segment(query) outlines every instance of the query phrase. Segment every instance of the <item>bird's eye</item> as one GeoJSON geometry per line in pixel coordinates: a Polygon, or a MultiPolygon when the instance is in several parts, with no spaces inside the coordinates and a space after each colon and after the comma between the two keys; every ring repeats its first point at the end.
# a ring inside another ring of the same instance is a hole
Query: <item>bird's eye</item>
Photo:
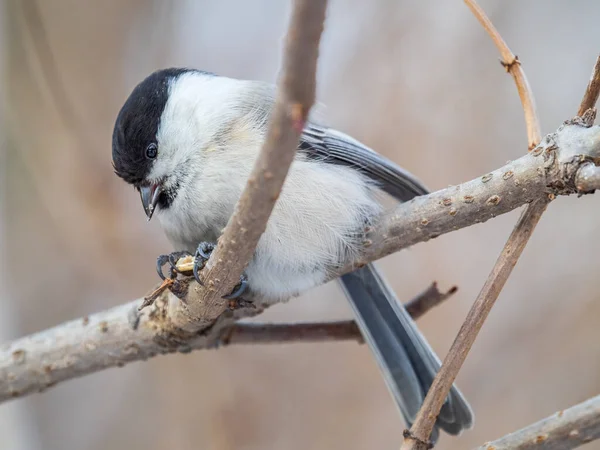
{"type": "Polygon", "coordinates": [[[152,159],[156,158],[157,154],[157,145],[154,143],[150,143],[146,149],[145,153],[147,158],[152,159]]]}

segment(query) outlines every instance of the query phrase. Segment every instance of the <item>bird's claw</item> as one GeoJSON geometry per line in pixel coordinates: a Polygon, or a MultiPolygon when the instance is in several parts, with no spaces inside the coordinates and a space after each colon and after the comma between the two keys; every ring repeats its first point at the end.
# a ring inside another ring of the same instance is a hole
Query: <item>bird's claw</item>
{"type": "MultiPolygon", "coordinates": [[[[199,275],[200,272],[204,267],[216,245],[208,242],[201,242],[198,246],[194,256],[193,274],[196,281],[201,285],[204,285],[199,275]]],[[[233,301],[241,296],[246,291],[248,284],[248,279],[245,273],[240,276],[240,280],[231,293],[221,298],[233,301]]],[[[237,307],[240,307],[239,302],[235,301],[231,304],[237,304],[237,307]]]]}
{"type": "Polygon", "coordinates": [[[193,274],[196,281],[201,285],[204,285],[200,278],[199,273],[204,267],[210,256],[215,247],[215,244],[207,242],[201,242],[198,246],[194,256],[193,274]]]}
{"type": "Polygon", "coordinates": [[[187,256],[191,256],[190,252],[184,251],[177,251],[169,254],[161,255],[157,258],[156,269],[159,276],[163,281],[167,278],[164,274],[163,268],[168,262],[170,271],[169,279],[175,279],[180,271],[177,268],[177,263],[180,258],[187,256]]]}
{"type": "MultiPolygon", "coordinates": [[[[246,274],[242,273],[239,283],[236,285],[231,293],[222,297],[224,299],[229,300],[233,300],[237,299],[246,291],[248,284],[248,279],[246,274]]],[[[238,303],[240,302],[235,302],[238,303]]]]}

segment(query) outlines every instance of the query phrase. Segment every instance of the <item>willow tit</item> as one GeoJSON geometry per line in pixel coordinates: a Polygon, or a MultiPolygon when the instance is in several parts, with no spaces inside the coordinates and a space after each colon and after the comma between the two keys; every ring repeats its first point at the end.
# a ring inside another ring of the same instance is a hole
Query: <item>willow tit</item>
{"type": "MultiPolygon", "coordinates": [[[[262,82],[232,79],[197,70],[185,69],[164,69],[152,74],[135,87],[119,113],[114,127],[112,155],[115,173],[138,190],[148,219],[156,215],[176,252],[196,252],[197,264],[217,240],[226,225],[243,190],[265,137],[269,116],[274,104],[275,87],[262,82]]],[[[403,202],[428,192],[418,179],[349,136],[309,121],[303,132],[297,153],[265,231],[246,270],[248,288],[254,293],[273,302],[289,298],[326,281],[330,272],[359,255],[365,228],[383,210],[377,195],[381,190],[403,202]]],[[[373,265],[369,264],[340,278],[362,332],[407,423],[413,422],[440,364],[439,360],[406,311],[373,265]]],[[[472,427],[473,413],[462,395],[454,385],[437,420],[436,426],[453,435],[472,427]]]]}

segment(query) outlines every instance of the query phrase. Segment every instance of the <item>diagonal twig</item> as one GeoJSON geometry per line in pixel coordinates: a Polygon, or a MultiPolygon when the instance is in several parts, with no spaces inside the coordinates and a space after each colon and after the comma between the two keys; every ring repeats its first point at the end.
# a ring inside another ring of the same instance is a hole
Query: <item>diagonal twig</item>
{"type": "Polygon", "coordinates": [[[588,109],[594,108],[597,102],[600,95],[600,56],[598,56],[594,67],[587,87],[583,98],[581,102],[580,107],[578,111],[578,116],[583,116],[588,109]]]}
{"type": "MultiPolygon", "coordinates": [[[[430,388],[411,430],[407,433],[402,446],[402,450],[424,450],[428,441],[437,417],[456,377],[472,345],[519,257],[553,195],[546,198],[541,198],[527,205],[481,291],[471,309],[430,388]]],[[[575,120],[585,127],[592,127],[596,112],[587,113],[588,109],[593,108],[598,97],[597,87],[593,80],[597,78],[598,60],[581,103],[580,110],[584,109],[582,120],[575,120]]],[[[591,168],[598,169],[590,163],[581,166],[575,179],[577,183],[583,184],[582,177],[587,181],[591,179],[590,186],[578,186],[578,190],[585,187],[593,191],[594,182],[600,181],[600,177],[594,178],[590,172],[591,168]]],[[[486,28],[497,35],[498,42],[503,42],[483,12],[473,0],[464,0],[478,16],[486,28]]],[[[535,123],[539,123],[536,117],[535,123]]]]}
{"type": "MultiPolygon", "coordinates": [[[[477,298],[471,308],[427,394],[414,422],[409,432],[404,433],[404,439],[401,450],[426,450],[437,418],[455,380],[483,324],[496,301],[549,202],[548,198],[542,197],[527,205],[503,249],[477,298]]],[[[491,37],[501,54],[503,67],[513,76],[523,107],[528,137],[528,150],[533,150],[541,142],[541,129],[533,95],[525,74],[518,59],[511,51],[483,10],[479,6],[475,0],[464,0],[467,5],[491,37]]]]}
{"type": "MultiPolygon", "coordinates": [[[[553,450],[575,448],[600,438],[600,395],[584,402],[503,437],[495,441],[487,443],[476,450],[524,450],[528,449],[553,450]]],[[[592,126],[596,115],[595,106],[600,95],[600,57],[598,57],[578,111],[578,116],[583,125],[588,127],[592,126]]],[[[575,179],[576,188],[582,193],[592,192],[600,186],[600,170],[594,163],[590,162],[581,167],[575,179]]]]}
{"type": "MultiPolygon", "coordinates": [[[[595,106],[600,96],[600,56],[598,56],[579,108],[578,115],[587,127],[593,125],[596,114],[595,106]]],[[[591,161],[587,162],[585,166],[581,167],[575,180],[576,189],[581,193],[593,193],[600,185],[600,157],[591,161]]]]}
{"type": "Polygon", "coordinates": [[[493,442],[489,442],[475,450],[562,450],[575,448],[600,438],[600,396],[596,396],[570,408],[558,412],[553,415],[522,429],[509,434],[493,442]]]}
{"type": "Polygon", "coordinates": [[[541,128],[533,95],[524,71],[518,58],[510,49],[483,10],[475,0],[464,0],[467,5],[485,30],[489,34],[501,55],[501,63],[508,73],[513,76],[521,101],[524,113],[528,138],[528,148],[531,150],[536,147],[541,140],[541,128]]]}
{"type": "Polygon", "coordinates": [[[455,379],[483,324],[524,249],[548,203],[547,199],[540,199],[529,205],[522,214],[481,291],[470,310],[429,390],[421,408],[410,431],[406,436],[402,446],[402,450],[424,450],[431,434],[437,417],[455,379]]]}

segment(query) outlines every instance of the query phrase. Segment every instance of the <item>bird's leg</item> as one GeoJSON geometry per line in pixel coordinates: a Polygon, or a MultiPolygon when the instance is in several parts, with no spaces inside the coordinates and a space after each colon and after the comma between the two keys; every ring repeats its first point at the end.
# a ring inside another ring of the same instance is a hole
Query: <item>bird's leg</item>
{"type": "Polygon", "coordinates": [[[169,278],[174,279],[176,278],[178,272],[180,272],[177,268],[177,263],[180,258],[187,256],[191,256],[190,252],[184,251],[177,251],[169,254],[161,255],[157,258],[157,262],[156,269],[159,276],[164,281],[166,278],[163,271],[163,267],[168,263],[170,267],[170,273],[169,278]]]}
{"type": "Polygon", "coordinates": [[[207,242],[201,242],[198,246],[194,256],[193,273],[195,279],[200,285],[204,285],[200,278],[199,273],[204,267],[210,256],[215,247],[215,244],[207,242]]]}
{"type": "MultiPolygon", "coordinates": [[[[199,284],[204,285],[200,278],[199,273],[204,267],[216,245],[208,242],[201,242],[198,247],[194,256],[194,262],[193,271],[194,277],[199,284]]],[[[239,283],[234,288],[230,294],[223,296],[223,299],[230,300],[230,309],[236,309],[240,307],[247,306],[251,303],[244,301],[238,298],[246,291],[248,284],[248,279],[245,273],[241,274],[239,283]]]]}

